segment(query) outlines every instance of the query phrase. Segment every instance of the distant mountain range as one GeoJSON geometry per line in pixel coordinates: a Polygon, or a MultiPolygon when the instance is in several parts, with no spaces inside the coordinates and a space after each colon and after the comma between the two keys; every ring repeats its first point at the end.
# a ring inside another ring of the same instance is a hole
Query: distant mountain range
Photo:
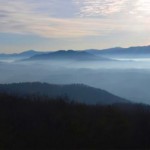
{"type": "Polygon", "coordinates": [[[141,58],[145,57],[143,58],[148,57],[150,57],[150,46],[140,46],[136,47],[123,48],[119,47],[113,48],[108,49],[100,50],[93,49],[85,50],[86,52],[99,56],[105,56],[103,57],[108,56],[106,57],[111,56],[127,57],[133,57],[131,58],[138,57],[143,57],[141,58]]]}
{"type": "Polygon", "coordinates": [[[60,50],[58,51],[49,53],[36,55],[33,56],[26,60],[34,61],[32,60],[71,60],[86,61],[107,61],[111,59],[109,59],[101,56],[97,56],[93,54],[91,54],[85,51],[78,51],[70,50],[66,51],[64,50],[60,50]]]}
{"type": "Polygon", "coordinates": [[[52,98],[63,97],[67,96],[69,99],[84,103],[89,104],[100,104],[107,105],[105,104],[124,103],[129,103],[129,101],[114,95],[106,91],[81,84],[62,85],[49,84],[45,83],[40,83],[37,82],[33,83],[28,83],[4,84],[0,84],[0,93],[14,94],[19,96],[36,95],[36,96],[38,95],[47,96],[52,98]]]}
{"type": "Polygon", "coordinates": [[[41,52],[33,50],[27,50],[29,51],[25,51],[21,53],[6,54],[0,54],[0,59],[16,59],[19,58],[17,59],[27,58],[31,57],[35,55],[43,54],[45,52],[41,52]]]}
{"type": "Polygon", "coordinates": [[[137,46],[139,47],[134,47],[124,48],[118,47],[106,49],[99,50],[97,49],[90,49],[81,51],[71,50],[62,50],[45,52],[41,52],[33,50],[29,50],[21,53],[5,54],[0,54],[0,59],[20,59],[28,61],[43,60],[74,60],[95,61],[108,61],[113,60],[113,57],[117,57],[132,58],[149,58],[150,56],[150,46],[137,46]]]}

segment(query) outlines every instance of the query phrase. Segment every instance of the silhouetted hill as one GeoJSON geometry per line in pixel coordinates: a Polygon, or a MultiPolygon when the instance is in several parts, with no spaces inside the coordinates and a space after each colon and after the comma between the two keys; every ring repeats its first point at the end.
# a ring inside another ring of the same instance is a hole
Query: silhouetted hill
{"type": "Polygon", "coordinates": [[[108,56],[112,55],[110,56],[116,56],[131,57],[150,57],[150,46],[137,46],[139,47],[135,47],[123,48],[119,47],[107,49],[101,50],[93,50],[95,49],[91,50],[93,49],[89,50],[85,50],[88,52],[92,54],[99,55],[108,56]]]}
{"type": "Polygon", "coordinates": [[[103,61],[107,61],[112,59],[105,58],[103,57],[99,57],[84,51],[78,51],[70,50],[66,51],[64,50],[60,50],[58,51],[45,54],[37,55],[36,55],[28,59],[29,60],[31,61],[36,60],[82,60],[89,61],[91,60],[100,61],[98,60],[103,61]]]}
{"type": "Polygon", "coordinates": [[[33,50],[27,50],[29,51],[25,51],[23,52],[18,54],[18,56],[29,57],[31,57],[38,54],[42,54],[44,52],[40,52],[33,50]]]}
{"type": "Polygon", "coordinates": [[[25,51],[21,53],[5,54],[0,54],[0,58],[6,58],[4,59],[11,58],[19,58],[23,59],[30,58],[27,60],[59,60],[63,59],[70,60],[101,60],[99,61],[103,60],[105,61],[114,60],[112,59],[107,58],[107,56],[113,56],[132,57],[150,57],[150,46],[138,46],[136,47],[132,47],[126,48],[118,47],[106,49],[99,50],[97,49],[90,49],[81,51],[69,50],[60,50],[53,52],[41,52],[33,50],[31,50],[25,51]]]}
{"type": "Polygon", "coordinates": [[[109,105],[110,106],[92,105],[85,105],[83,104],[70,102],[69,100],[57,98],[58,99],[51,99],[47,97],[41,96],[40,97],[36,96],[19,97],[14,95],[0,93],[0,149],[3,150],[89,150],[101,150],[105,149],[110,150],[137,149],[146,150],[150,149],[150,106],[135,104],[109,105]]]}
{"type": "Polygon", "coordinates": [[[25,51],[20,53],[6,54],[0,54],[0,59],[22,59],[25,58],[23,59],[31,57],[38,54],[42,54],[45,52],[40,52],[33,50],[27,50],[29,51],[25,51]]]}
{"type": "Polygon", "coordinates": [[[96,49],[91,49],[85,50],[88,52],[92,54],[98,55],[103,54],[115,54],[122,53],[124,49],[124,48],[119,47],[115,47],[115,48],[104,49],[100,50],[96,49]]]}
{"type": "Polygon", "coordinates": [[[36,82],[38,83],[28,83],[4,84],[0,84],[0,92],[3,92],[11,94],[15,94],[20,96],[27,95],[44,95],[52,98],[61,97],[66,97],[66,95],[69,99],[78,101],[83,103],[90,104],[105,104],[124,103],[128,103],[129,101],[109,93],[103,90],[91,87],[81,84],[63,85],[57,85],[44,83],[40,83],[36,82]]]}

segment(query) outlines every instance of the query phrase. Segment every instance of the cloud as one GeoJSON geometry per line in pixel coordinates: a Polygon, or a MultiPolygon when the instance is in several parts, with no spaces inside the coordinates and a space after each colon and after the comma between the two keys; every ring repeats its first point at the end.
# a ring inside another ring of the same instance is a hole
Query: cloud
{"type": "Polygon", "coordinates": [[[80,16],[84,17],[86,16],[90,17],[88,16],[100,16],[113,14],[119,12],[123,9],[124,5],[127,0],[74,0],[75,3],[80,6],[80,16]]]}
{"type": "Polygon", "coordinates": [[[141,12],[143,14],[150,15],[150,1],[148,0],[138,0],[136,4],[136,9],[137,7],[136,11],[141,12]]]}
{"type": "Polygon", "coordinates": [[[150,17],[150,1],[148,0],[137,0],[135,3],[134,7],[132,11],[130,13],[140,18],[144,18],[143,17],[145,18],[150,17]]]}
{"type": "MultiPolygon", "coordinates": [[[[75,38],[91,36],[103,36],[108,35],[115,32],[124,31],[135,31],[140,29],[144,30],[143,26],[140,23],[133,27],[134,22],[129,22],[125,19],[117,19],[113,18],[109,19],[105,18],[84,18],[79,17],[73,18],[57,18],[52,17],[51,6],[52,8],[55,0],[45,0],[43,4],[40,0],[6,0],[0,0],[1,5],[0,6],[0,32],[7,33],[24,34],[35,35],[47,38],[75,38]]],[[[82,3],[80,15],[86,16],[103,15],[112,14],[121,11],[123,4],[126,0],[94,0],[96,1],[86,0],[76,0],[75,3],[79,5],[83,1],[82,3]]],[[[59,0],[57,0],[57,5],[59,5],[59,0]]]]}
{"type": "MultiPolygon", "coordinates": [[[[52,18],[49,16],[49,12],[47,13],[43,12],[42,8],[39,6],[41,6],[41,2],[30,1],[30,3],[24,0],[12,0],[14,1],[9,0],[5,1],[6,0],[0,0],[1,5],[0,6],[0,32],[14,33],[23,34],[34,34],[45,37],[59,37],[82,36],[86,35],[85,31],[84,30],[79,32],[77,32],[77,28],[75,26],[71,21],[60,19],[52,18]],[[36,11],[39,10],[41,11],[36,11]],[[42,14],[41,12],[42,9],[42,14]]],[[[45,7],[47,7],[47,3],[45,3],[45,7]]],[[[87,35],[90,32],[88,31],[87,35]]],[[[79,23],[74,23],[77,24],[79,23]]]]}
{"type": "Polygon", "coordinates": [[[24,0],[20,1],[21,0],[12,0],[14,1],[8,0],[9,1],[0,0],[1,3],[0,8],[0,32],[10,33],[27,34],[33,34],[38,35],[43,37],[62,38],[78,37],[89,36],[94,36],[106,34],[112,30],[112,24],[110,27],[110,23],[109,21],[105,21],[88,19],[80,19],[82,18],[70,19],[54,18],[50,17],[48,13],[42,13],[36,10],[38,10],[42,4],[34,1],[30,1],[30,3],[24,0]]]}

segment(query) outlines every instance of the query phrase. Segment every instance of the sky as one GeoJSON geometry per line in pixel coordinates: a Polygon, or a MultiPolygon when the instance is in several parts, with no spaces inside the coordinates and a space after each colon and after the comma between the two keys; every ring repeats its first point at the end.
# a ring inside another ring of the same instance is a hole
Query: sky
{"type": "Polygon", "coordinates": [[[135,46],[150,45],[150,0],[81,0],[0,0],[0,53],[6,53],[19,52],[32,49],[42,51],[57,50],[72,49],[76,50],[91,49],[101,49],[113,47],[126,47],[135,46]]]}

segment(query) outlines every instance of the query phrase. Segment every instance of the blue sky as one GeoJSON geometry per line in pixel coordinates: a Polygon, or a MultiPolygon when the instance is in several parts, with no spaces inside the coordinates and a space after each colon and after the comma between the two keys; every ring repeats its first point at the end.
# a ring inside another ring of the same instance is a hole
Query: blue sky
{"type": "Polygon", "coordinates": [[[0,53],[5,52],[5,53],[18,52],[30,49],[34,49],[42,51],[64,49],[75,49],[80,50],[93,48],[100,49],[119,46],[124,47],[134,46],[141,45],[150,45],[150,26],[149,28],[150,20],[150,0],[133,0],[135,1],[127,0],[0,0],[0,53]]]}

